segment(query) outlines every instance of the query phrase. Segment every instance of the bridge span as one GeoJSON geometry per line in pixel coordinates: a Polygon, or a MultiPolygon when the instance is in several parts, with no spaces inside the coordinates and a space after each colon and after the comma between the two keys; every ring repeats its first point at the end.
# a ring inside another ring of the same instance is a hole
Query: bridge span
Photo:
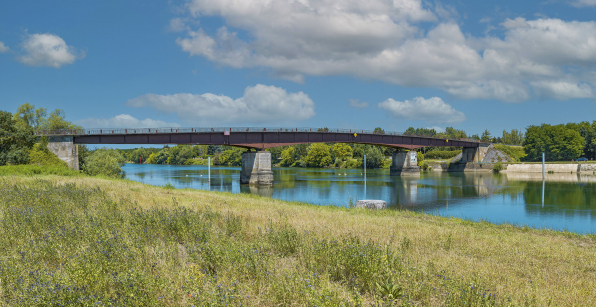
{"type": "Polygon", "coordinates": [[[94,129],[41,131],[37,134],[49,136],[49,148],[74,169],[78,169],[78,155],[77,144],[96,144],[100,145],[117,144],[166,144],[223,145],[240,147],[257,150],[257,152],[248,152],[243,154],[242,162],[241,183],[272,184],[273,180],[271,169],[271,155],[263,149],[281,146],[311,143],[353,143],[383,146],[398,149],[393,155],[391,175],[419,174],[415,153],[401,150],[411,150],[427,146],[444,147],[464,147],[464,160],[476,160],[478,149],[489,145],[473,139],[451,139],[412,135],[403,133],[356,129],[302,128],[276,127],[228,127],[186,128],[174,127],[172,128],[100,128],[94,129]]]}

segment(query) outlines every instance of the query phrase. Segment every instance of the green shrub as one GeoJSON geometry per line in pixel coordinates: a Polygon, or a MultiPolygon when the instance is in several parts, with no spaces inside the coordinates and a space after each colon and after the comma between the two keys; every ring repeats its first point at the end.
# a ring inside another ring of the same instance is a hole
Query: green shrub
{"type": "Polygon", "coordinates": [[[423,170],[427,170],[429,169],[429,165],[427,161],[424,161],[420,166],[423,170]]]}
{"type": "Polygon", "coordinates": [[[425,158],[425,155],[420,152],[417,152],[417,165],[420,166],[421,166],[425,158]]]}
{"type": "Polygon", "coordinates": [[[435,150],[427,152],[423,155],[428,159],[449,159],[454,157],[461,153],[461,150],[457,151],[440,151],[435,150]]]}
{"type": "Polygon", "coordinates": [[[352,158],[347,161],[346,167],[352,169],[362,168],[363,166],[363,160],[361,159],[356,159],[352,158]]]}
{"type": "Polygon", "coordinates": [[[504,168],[502,163],[500,162],[496,162],[498,163],[493,164],[493,171],[496,172],[500,172],[504,168]]]}
{"type": "Polygon", "coordinates": [[[78,176],[82,174],[78,171],[69,169],[68,167],[58,166],[29,165],[13,165],[9,166],[0,166],[0,176],[19,175],[24,175],[28,176],[37,175],[48,175],[71,176],[78,176]]]}
{"type": "Polygon", "coordinates": [[[510,146],[498,144],[494,144],[494,148],[503,152],[513,159],[514,161],[519,162],[520,162],[520,160],[526,156],[526,154],[523,147],[519,146],[510,146]]]}
{"type": "Polygon", "coordinates": [[[103,148],[95,151],[86,158],[85,163],[84,172],[89,175],[94,176],[101,175],[114,178],[123,178],[125,174],[121,167],[125,164],[125,159],[118,150],[103,148]]]}
{"type": "Polygon", "coordinates": [[[29,164],[33,165],[46,166],[52,166],[59,167],[68,168],[68,164],[60,159],[55,154],[50,151],[46,147],[39,144],[35,144],[29,152],[29,164]]]}

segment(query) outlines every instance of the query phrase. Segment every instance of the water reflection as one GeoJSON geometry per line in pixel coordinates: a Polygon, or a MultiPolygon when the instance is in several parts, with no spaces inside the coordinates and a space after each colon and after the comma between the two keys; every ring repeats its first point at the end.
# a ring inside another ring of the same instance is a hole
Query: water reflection
{"type": "Polygon", "coordinates": [[[164,185],[168,182],[180,188],[186,188],[256,194],[267,197],[325,205],[347,206],[359,199],[381,199],[387,201],[389,207],[396,209],[405,209],[472,219],[483,219],[498,223],[506,222],[558,229],[567,229],[579,232],[595,232],[592,219],[596,213],[596,194],[596,176],[577,174],[547,174],[543,183],[541,173],[452,173],[432,172],[424,173],[419,177],[409,177],[389,176],[388,170],[368,170],[366,178],[361,170],[282,168],[273,169],[275,183],[273,187],[253,187],[239,184],[239,167],[212,167],[211,172],[211,183],[207,177],[207,168],[202,166],[134,165],[126,165],[125,170],[129,179],[156,185],[164,185]]]}

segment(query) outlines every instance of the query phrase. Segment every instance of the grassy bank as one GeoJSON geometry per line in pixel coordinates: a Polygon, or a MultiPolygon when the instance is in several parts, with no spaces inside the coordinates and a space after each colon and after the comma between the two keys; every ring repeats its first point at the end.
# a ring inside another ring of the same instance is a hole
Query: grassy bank
{"type": "Polygon", "coordinates": [[[316,206],[273,200],[251,195],[161,188],[123,180],[108,180],[89,177],[27,176],[0,177],[0,300],[3,305],[91,305],[171,306],[175,305],[326,306],[385,306],[391,304],[405,306],[562,306],[567,305],[586,306],[595,304],[595,237],[438,217],[403,211],[371,211],[316,206]]]}

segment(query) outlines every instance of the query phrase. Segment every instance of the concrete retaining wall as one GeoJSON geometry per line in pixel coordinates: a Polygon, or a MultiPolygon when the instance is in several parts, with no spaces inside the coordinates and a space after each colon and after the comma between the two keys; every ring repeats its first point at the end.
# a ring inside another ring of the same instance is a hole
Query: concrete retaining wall
{"type": "MultiPolygon", "coordinates": [[[[513,172],[536,173],[542,173],[542,164],[511,164],[504,167],[503,171],[508,172],[513,172]]],[[[545,164],[545,172],[560,173],[576,173],[580,171],[579,164],[545,164]]]]}
{"type": "Polygon", "coordinates": [[[63,136],[58,137],[50,137],[48,140],[48,144],[47,146],[50,151],[58,156],[62,160],[66,162],[70,168],[75,170],[79,170],[78,151],[78,145],[73,144],[73,137],[63,136]]]}

